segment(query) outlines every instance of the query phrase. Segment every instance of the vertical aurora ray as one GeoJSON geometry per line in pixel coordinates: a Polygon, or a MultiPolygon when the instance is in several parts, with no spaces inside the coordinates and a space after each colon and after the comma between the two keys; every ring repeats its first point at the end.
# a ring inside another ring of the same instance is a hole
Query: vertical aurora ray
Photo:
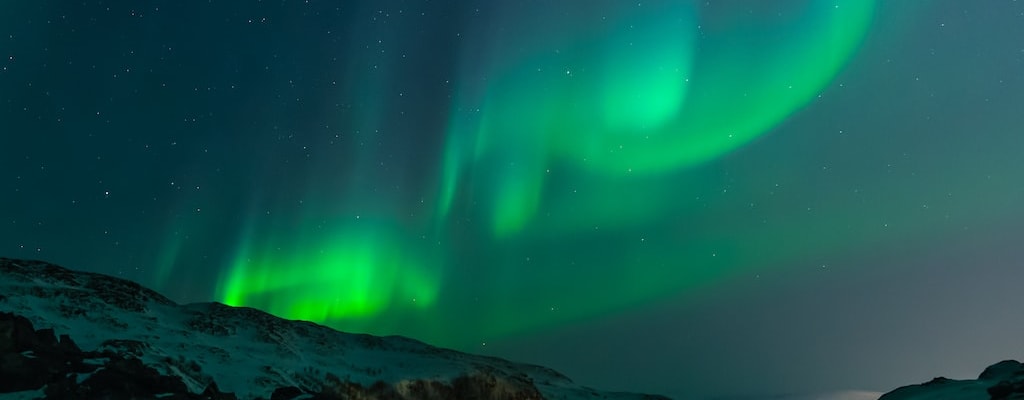
{"type": "MultiPolygon", "coordinates": [[[[230,270],[221,276],[218,297],[226,304],[259,308],[283,317],[321,322],[358,331],[391,331],[391,323],[379,317],[384,313],[394,320],[416,321],[419,313],[435,304],[444,276],[445,255],[425,240],[431,213],[411,217],[408,211],[417,207],[401,203],[404,196],[391,182],[402,178],[407,169],[399,161],[387,166],[381,160],[390,158],[385,141],[397,100],[390,76],[396,72],[396,59],[380,49],[400,40],[399,31],[371,23],[373,19],[354,22],[350,28],[358,33],[341,46],[346,48],[339,91],[330,101],[337,106],[344,105],[343,118],[329,121],[335,134],[327,145],[305,147],[312,155],[298,161],[300,173],[289,177],[291,193],[269,192],[256,196],[230,260],[230,270]]],[[[368,7],[361,11],[373,15],[377,9],[368,7]]]]}
{"type": "Polygon", "coordinates": [[[159,255],[156,262],[156,271],[154,279],[158,286],[168,281],[177,262],[178,257],[182,249],[182,241],[179,235],[175,232],[171,232],[165,235],[165,239],[162,244],[159,255]]]}
{"type": "Polygon", "coordinates": [[[1014,352],[1024,320],[1012,318],[1023,270],[1024,190],[1024,105],[1023,1],[781,0],[777,1],[613,0],[346,1],[160,2],[158,9],[133,2],[11,1],[2,3],[0,185],[0,256],[48,262],[134,281],[180,304],[213,301],[251,307],[349,332],[407,336],[450,349],[554,366],[589,384],[688,398],[885,386],[893,374],[933,369],[936,345],[953,365],[1014,352]],[[814,367],[836,361],[865,366],[857,376],[814,367]],[[716,370],[760,377],[744,390],[716,370]],[[876,369],[878,357],[900,358],[891,372],[876,369]],[[735,371],[752,353],[763,362],[735,371]],[[965,342],[962,353],[945,351],[951,342],[965,342]]]}
{"type": "Polygon", "coordinates": [[[220,296],[226,304],[252,306],[289,318],[319,321],[361,319],[388,310],[406,309],[413,310],[428,307],[436,300],[440,283],[437,267],[429,264],[437,258],[417,250],[418,246],[402,238],[401,229],[383,221],[361,221],[336,227],[334,233],[325,235],[314,241],[278,238],[274,241],[259,241],[251,237],[245,238],[239,245],[231,271],[221,286],[223,291],[220,296]]]}
{"type": "MultiPolygon", "coordinates": [[[[719,177],[700,170],[709,162],[756,139],[813,99],[850,59],[871,23],[873,1],[829,1],[791,2],[781,10],[761,10],[766,15],[717,15],[709,22],[705,13],[723,13],[680,1],[639,7],[614,2],[597,4],[582,17],[563,23],[558,10],[532,19],[513,13],[491,26],[476,27],[465,46],[440,149],[427,192],[405,193],[386,184],[397,174],[375,164],[388,153],[377,132],[387,132],[389,100],[386,72],[392,59],[355,45],[349,73],[353,86],[343,90],[345,98],[363,98],[343,125],[360,145],[311,170],[302,190],[309,195],[304,209],[269,218],[253,212],[220,285],[219,297],[227,304],[258,307],[287,318],[308,319],[345,329],[383,334],[400,333],[452,346],[464,346],[488,335],[499,335],[588,317],[680,292],[759,263],[784,261],[800,249],[771,247],[773,233],[751,228],[738,244],[735,231],[708,229],[717,222],[702,215],[719,177]]],[[[786,226],[796,232],[807,226],[786,226]]]]}

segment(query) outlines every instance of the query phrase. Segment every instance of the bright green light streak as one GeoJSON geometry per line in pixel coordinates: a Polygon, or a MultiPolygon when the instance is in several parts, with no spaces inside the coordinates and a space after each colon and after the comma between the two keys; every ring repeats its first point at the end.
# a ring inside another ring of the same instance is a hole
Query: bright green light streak
{"type": "MultiPolygon", "coordinates": [[[[477,321],[474,332],[507,332],[587,316],[671,293],[758,262],[758,255],[734,251],[736,234],[695,232],[659,217],[699,214],[693,194],[709,184],[704,178],[680,179],[688,170],[752,141],[813,99],[849,60],[870,23],[873,1],[810,1],[797,10],[799,17],[764,27],[743,27],[698,38],[699,19],[691,5],[676,5],[637,12],[613,13],[612,21],[588,32],[549,28],[535,34],[558,44],[557,50],[545,46],[546,40],[523,40],[530,45],[498,57],[502,61],[471,70],[484,70],[487,79],[459,83],[441,162],[433,214],[423,226],[404,226],[379,220],[325,224],[325,230],[313,230],[307,220],[328,210],[309,210],[295,236],[277,226],[261,227],[262,235],[244,234],[231,270],[221,286],[224,303],[258,307],[285,317],[327,322],[361,321],[379,333],[386,325],[446,335],[448,344],[471,339],[442,326],[477,321]],[[457,278],[438,271],[442,265],[445,272],[487,269],[480,282],[459,281],[448,298],[440,297],[442,282],[457,278]],[[566,254],[564,259],[525,261],[524,254],[566,254]],[[427,321],[429,327],[408,328],[411,320],[427,321]],[[614,252],[596,248],[601,243],[616,243],[614,252]],[[487,289],[473,297],[473,284],[487,289]]],[[[361,200],[346,199],[345,205],[369,201],[380,215],[399,215],[392,198],[384,200],[353,191],[361,200]]],[[[360,122],[363,132],[371,132],[378,120],[360,122]]],[[[356,171],[373,171],[367,160],[359,160],[356,171]]],[[[365,183],[377,178],[367,172],[365,183]]]]}
{"type": "Polygon", "coordinates": [[[327,237],[312,246],[304,246],[299,243],[288,243],[288,249],[254,252],[254,248],[275,248],[264,245],[256,246],[252,243],[242,243],[223,288],[222,299],[225,304],[256,306],[283,317],[316,321],[340,320],[370,316],[391,308],[422,309],[430,306],[435,301],[440,285],[440,275],[428,267],[430,257],[414,252],[415,246],[400,239],[389,228],[367,227],[350,227],[327,237]]]}

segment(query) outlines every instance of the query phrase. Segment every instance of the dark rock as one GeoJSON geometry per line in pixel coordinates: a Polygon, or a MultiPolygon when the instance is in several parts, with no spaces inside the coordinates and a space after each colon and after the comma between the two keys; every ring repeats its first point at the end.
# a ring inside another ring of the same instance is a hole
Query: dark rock
{"type": "MultiPolygon", "coordinates": [[[[58,342],[52,329],[34,330],[30,321],[23,317],[8,313],[0,313],[0,378],[0,394],[43,389],[47,399],[154,399],[157,395],[166,400],[238,400],[234,393],[221,393],[215,383],[210,384],[202,394],[190,393],[180,377],[162,375],[155,369],[145,365],[136,357],[125,358],[121,355],[131,351],[83,352],[68,335],[61,335],[58,342]],[[84,363],[83,359],[106,360],[102,366],[84,363]],[[78,384],[79,375],[85,373],[90,374],[85,380],[78,384]]],[[[128,350],[146,347],[143,343],[135,341],[117,341],[103,344],[112,347],[121,346],[128,350]]]]}
{"type": "Polygon", "coordinates": [[[928,382],[925,383],[921,386],[929,386],[940,385],[949,383],[954,382],[954,381],[948,378],[942,377],[936,377],[934,378],[928,382]]]}
{"type": "Polygon", "coordinates": [[[4,313],[0,313],[0,355],[9,353],[13,353],[17,351],[17,343],[15,337],[15,324],[12,314],[4,313]]]}
{"type": "Polygon", "coordinates": [[[1024,364],[1013,360],[1005,360],[987,367],[979,376],[978,380],[954,380],[940,377],[923,384],[903,386],[884,394],[878,400],[902,400],[924,398],[942,398],[973,399],[1010,400],[1024,399],[1024,364]]]}
{"type": "Polygon", "coordinates": [[[229,393],[221,392],[215,382],[214,382],[209,385],[199,397],[200,398],[206,400],[238,400],[236,395],[233,393],[229,393]]]}
{"type": "Polygon", "coordinates": [[[1014,386],[1011,382],[1007,381],[1001,381],[998,383],[986,389],[990,397],[991,400],[1000,400],[1008,398],[1014,391],[1014,386]]]}
{"type": "Polygon", "coordinates": [[[76,343],[71,339],[69,335],[65,334],[61,334],[59,338],[59,342],[55,347],[61,351],[67,353],[81,353],[82,351],[76,343]]]}
{"type": "Polygon", "coordinates": [[[103,394],[120,395],[127,397],[165,393],[182,393],[187,392],[187,388],[179,377],[162,376],[154,369],[144,365],[138,358],[112,360],[104,365],[103,369],[99,370],[83,382],[81,385],[96,388],[103,388],[103,394]]]}
{"type": "Polygon", "coordinates": [[[36,340],[33,346],[34,348],[47,347],[54,347],[57,343],[57,338],[52,328],[47,328],[45,329],[40,329],[35,332],[36,340]]]}
{"type": "Polygon", "coordinates": [[[86,398],[84,392],[77,384],[77,374],[69,374],[63,376],[57,377],[52,381],[47,384],[44,390],[45,399],[49,400],[54,399],[75,399],[86,398]]]}
{"type": "Polygon", "coordinates": [[[453,383],[454,394],[455,398],[473,399],[514,400],[543,399],[542,395],[532,383],[518,376],[500,378],[492,374],[476,374],[459,377],[453,383]]]}
{"type": "Polygon", "coordinates": [[[37,341],[36,334],[31,322],[27,318],[9,313],[4,313],[0,312],[0,354],[7,352],[20,352],[34,349],[37,341]]]}
{"type": "MultiPolygon", "coordinates": [[[[533,380],[538,377],[552,387],[551,380],[573,384],[555,371],[439,349],[408,338],[344,334],[314,323],[285,320],[255,309],[206,302],[181,306],[136,283],[99,274],[74,271],[40,261],[0,259],[0,282],[19,284],[5,286],[1,305],[24,310],[22,300],[44,301],[47,312],[37,316],[48,325],[63,326],[61,318],[89,323],[103,333],[91,336],[104,341],[96,348],[84,352],[67,333],[57,336],[53,329],[35,330],[29,318],[0,311],[0,399],[7,393],[42,389],[47,399],[98,399],[239,400],[235,394],[221,392],[211,373],[220,373],[221,367],[203,371],[206,366],[222,362],[252,373],[252,386],[237,389],[244,397],[277,400],[308,398],[319,400],[447,400],[470,399],[525,400],[543,398],[533,380]],[[395,376],[390,368],[405,369],[401,360],[396,366],[337,364],[327,363],[325,367],[307,365],[302,372],[269,367],[259,370],[256,364],[239,364],[220,342],[243,331],[247,339],[267,344],[274,357],[304,358],[302,346],[292,346],[298,341],[314,342],[321,352],[343,358],[349,349],[391,352],[436,358],[464,367],[465,374],[452,380],[434,378],[418,379],[415,372],[399,381],[378,380],[368,386],[331,374],[353,372],[362,377],[395,376]],[[134,328],[127,337],[117,335],[131,323],[141,323],[146,333],[139,336],[134,328]],[[159,337],[167,335],[184,340],[170,345],[159,337]],[[191,393],[187,388],[205,384],[203,393],[191,393]],[[185,355],[202,353],[194,359],[185,355]]],[[[594,397],[601,397],[600,392],[591,391],[594,397]]],[[[246,373],[233,370],[233,376],[246,373]]]]}
{"type": "Polygon", "coordinates": [[[0,379],[0,393],[5,393],[38,389],[69,371],[74,364],[62,358],[47,356],[55,353],[56,339],[53,335],[52,329],[34,330],[32,324],[27,318],[9,313],[0,313],[0,375],[5,379],[0,379]]]}
{"type": "Polygon", "coordinates": [[[1004,360],[990,366],[985,369],[978,377],[979,380],[987,380],[1004,379],[1019,373],[1024,372],[1024,364],[1021,363],[1015,360],[1004,360]]]}
{"type": "Polygon", "coordinates": [[[46,359],[27,357],[18,353],[7,353],[0,356],[0,376],[4,377],[0,381],[0,393],[6,393],[39,389],[59,376],[59,365],[54,365],[46,359]]]}
{"type": "Polygon", "coordinates": [[[270,400],[290,400],[303,394],[303,391],[297,387],[291,386],[286,387],[282,387],[275,389],[271,395],[270,400]]]}
{"type": "MultiPolygon", "coordinates": [[[[101,345],[102,352],[83,352],[68,335],[61,335],[58,341],[51,329],[34,330],[30,321],[23,317],[11,314],[0,314],[0,349],[6,349],[0,357],[0,376],[4,377],[0,384],[0,394],[44,388],[47,399],[84,399],[95,398],[118,399],[145,399],[161,395],[161,399],[180,400],[206,399],[211,400],[238,400],[234,393],[221,393],[215,382],[211,383],[202,394],[190,393],[180,377],[163,375],[130,355],[143,353],[149,345],[133,340],[108,340],[101,345]],[[82,359],[98,359],[102,357],[109,359],[100,367],[83,363],[82,359]],[[80,373],[90,374],[83,382],[77,383],[80,373]],[[32,357],[25,356],[21,351],[34,351],[32,357]]],[[[433,380],[412,380],[401,383],[401,390],[380,380],[367,387],[340,378],[327,372],[321,392],[311,395],[315,400],[346,400],[355,398],[386,400],[422,399],[429,400],[456,399],[530,400],[543,398],[527,374],[500,377],[488,370],[462,376],[449,383],[433,380]]],[[[306,393],[298,387],[290,386],[274,390],[269,400],[292,400],[306,393]]],[[[384,342],[364,338],[368,345],[380,345],[384,342]]],[[[190,364],[183,359],[176,362],[182,366],[190,364]]]]}
{"type": "Polygon", "coordinates": [[[417,380],[407,384],[404,391],[408,398],[437,399],[454,398],[454,390],[450,385],[446,385],[436,381],[417,380]]]}

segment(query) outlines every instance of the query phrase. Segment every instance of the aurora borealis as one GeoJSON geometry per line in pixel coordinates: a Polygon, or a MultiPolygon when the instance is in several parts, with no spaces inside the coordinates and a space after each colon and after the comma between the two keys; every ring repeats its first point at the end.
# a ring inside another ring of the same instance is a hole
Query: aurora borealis
{"type": "MultiPolygon", "coordinates": [[[[0,256],[43,259],[136,280],[181,302],[218,301],[358,332],[405,335],[442,346],[550,365],[591,386],[708,395],[865,388],[922,380],[915,375],[822,373],[819,363],[847,361],[852,369],[941,376],[936,364],[955,362],[970,373],[1018,351],[989,336],[987,350],[939,360],[910,333],[923,326],[917,313],[942,318],[933,309],[963,303],[991,310],[1022,298],[989,297],[979,279],[994,287],[1020,277],[1022,254],[1009,239],[1024,226],[1023,139],[1024,50],[1010,38],[1021,37],[1024,5],[1007,1],[988,7],[950,1],[792,0],[778,2],[612,1],[260,1],[150,2],[132,4],[11,2],[0,5],[1,223],[0,256]],[[718,372],[740,361],[778,366],[756,386],[733,387],[718,372]],[[897,370],[871,366],[894,351],[905,360],[897,370]],[[814,384],[784,374],[817,373],[814,384]],[[634,365],[635,375],[602,365],[634,365]],[[680,380],[667,367],[693,378],[680,380]]],[[[982,340],[940,323],[941,343],[982,340]]],[[[1024,324],[1015,322],[999,332],[1023,332],[1024,324]]]]}
{"type": "MultiPolygon", "coordinates": [[[[486,27],[469,26],[466,36],[475,38],[462,45],[439,157],[426,164],[440,165],[433,174],[421,174],[416,178],[435,184],[379,196],[354,189],[310,197],[328,201],[285,219],[303,221],[298,227],[260,226],[243,233],[230,269],[223,278],[218,297],[228,304],[253,306],[291,317],[379,331],[375,325],[400,326],[418,318],[453,321],[476,313],[480,328],[461,341],[474,342],[493,336],[593,315],[696,284],[716,275],[701,273],[700,255],[679,256],[692,249],[693,241],[632,239],[646,248],[623,243],[613,254],[599,254],[622,266],[589,276],[579,269],[608,262],[591,259],[591,245],[614,240],[637,228],[660,230],[657,221],[692,194],[686,187],[674,188],[689,168],[742,146],[812,99],[850,56],[866,31],[873,5],[868,1],[842,8],[823,2],[794,10],[802,13],[786,23],[767,24],[758,32],[727,32],[697,51],[698,9],[686,3],[641,6],[610,3],[596,13],[575,18],[571,28],[560,23],[576,6],[535,15],[517,15],[519,7],[496,5],[486,27]],[[443,284],[483,265],[495,270],[475,280],[478,285],[442,289],[443,284]],[[782,31],[775,40],[737,42],[736,38],[782,31]],[[559,247],[588,250],[556,257],[559,247]],[[429,208],[408,213],[408,199],[429,208]],[[600,292],[605,299],[579,301],[600,292]],[[755,74],[744,62],[758,65],[755,74]],[[772,64],[795,63],[792,69],[772,64]],[[616,200],[624,188],[631,194],[616,200]]],[[[360,115],[382,115],[385,99],[370,99],[360,115]]],[[[344,169],[368,170],[380,157],[369,157],[344,169]]],[[[317,175],[313,187],[329,183],[333,177],[317,175]]],[[[434,340],[451,340],[454,333],[441,331],[434,340]]],[[[387,125],[384,121],[371,121],[366,131],[387,125]]],[[[377,91],[369,90],[351,95],[377,97],[377,91]]],[[[374,182],[387,181],[367,173],[374,182]]]]}

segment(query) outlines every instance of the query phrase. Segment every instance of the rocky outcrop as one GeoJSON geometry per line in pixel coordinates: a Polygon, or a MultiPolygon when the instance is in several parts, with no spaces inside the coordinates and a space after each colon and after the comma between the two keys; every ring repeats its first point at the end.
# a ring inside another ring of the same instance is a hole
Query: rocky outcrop
{"type": "MultiPolygon", "coordinates": [[[[163,375],[158,371],[143,364],[140,359],[110,351],[84,352],[65,334],[58,340],[51,329],[36,330],[27,318],[9,313],[0,313],[0,378],[0,394],[37,390],[42,391],[44,399],[172,399],[238,400],[234,394],[221,392],[212,382],[202,394],[191,393],[180,377],[163,375]]],[[[422,379],[402,381],[393,386],[379,380],[368,388],[327,373],[322,389],[312,394],[295,386],[279,387],[272,392],[270,400],[314,399],[319,400],[377,399],[384,400],[433,400],[466,399],[517,400],[544,399],[525,375],[511,380],[487,374],[477,374],[458,377],[450,383],[422,379]]]]}
{"type": "Polygon", "coordinates": [[[955,380],[942,377],[937,377],[926,383],[901,387],[883,395],[879,400],[1002,400],[1020,399],[1024,400],[1024,364],[1014,360],[1005,360],[987,367],[975,380],[955,380]]]}
{"type": "Polygon", "coordinates": [[[137,358],[125,358],[121,355],[110,351],[96,352],[82,351],[68,335],[61,335],[60,340],[54,337],[52,329],[34,329],[32,323],[25,317],[8,313],[0,313],[0,378],[0,393],[10,393],[36,390],[42,391],[44,399],[144,399],[155,398],[179,400],[192,399],[237,400],[233,394],[220,392],[213,384],[202,394],[190,393],[180,378],[162,375],[154,369],[145,365],[137,358]]]}
{"type": "Polygon", "coordinates": [[[626,393],[604,392],[576,385],[568,378],[551,369],[434,347],[408,338],[349,334],[310,322],[285,320],[255,309],[212,303],[178,305],[158,293],[132,282],[99,274],[78,272],[43,262],[0,258],[0,399],[7,393],[18,393],[18,398],[67,399],[351,400],[426,400],[491,399],[495,400],[580,399],[658,400],[665,397],[626,393]]]}

